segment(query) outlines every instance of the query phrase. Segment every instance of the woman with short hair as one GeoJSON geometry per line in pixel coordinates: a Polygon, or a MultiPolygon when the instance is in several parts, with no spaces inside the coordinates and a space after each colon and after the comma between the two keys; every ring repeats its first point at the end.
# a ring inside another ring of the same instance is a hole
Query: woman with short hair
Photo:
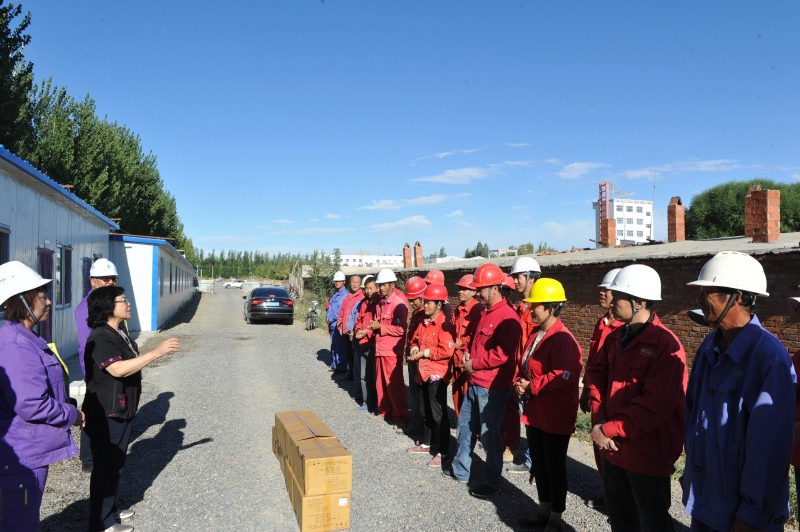
{"type": "Polygon", "coordinates": [[[131,308],[122,287],[109,286],[95,289],[88,298],[88,325],[93,329],[87,340],[85,352],[86,392],[83,409],[86,415],[86,430],[90,438],[94,466],[91,474],[89,532],[130,532],[133,527],[116,523],[116,496],[130,438],[132,423],[137,410],[141,392],[141,370],[155,360],[180,348],[178,340],[173,338],[163,342],[155,350],[140,356],[137,344],[119,327],[121,322],[131,318],[131,308]]]}

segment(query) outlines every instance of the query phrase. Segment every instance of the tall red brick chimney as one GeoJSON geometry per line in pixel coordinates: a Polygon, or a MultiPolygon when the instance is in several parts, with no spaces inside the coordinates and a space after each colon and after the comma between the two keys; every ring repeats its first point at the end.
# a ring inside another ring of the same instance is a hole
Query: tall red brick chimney
{"type": "Polygon", "coordinates": [[[418,267],[422,266],[424,263],[424,259],[423,250],[421,245],[419,241],[416,241],[414,247],[414,256],[415,266],[418,267]]]}
{"type": "Polygon", "coordinates": [[[762,190],[760,186],[750,187],[745,198],[745,237],[751,237],[753,242],[767,243],[780,239],[780,190],[762,190]]]}
{"type": "Polygon", "coordinates": [[[407,242],[403,248],[403,260],[404,268],[409,268],[413,267],[413,260],[412,251],[410,246],[407,242]]]}
{"type": "Polygon", "coordinates": [[[685,241],[685,209],[680,197],[676,196],[671,199],[668,206],[667,220],[668,232],[668,242],[676,242],[685,241]]]}
{"type": "Polygon", "coordinates": [[[600,232],[601,247],[606,248],[611,248],[616,247],[616,220],[613,218],[607,218],[605,219],[601,219],[600,232]]]}

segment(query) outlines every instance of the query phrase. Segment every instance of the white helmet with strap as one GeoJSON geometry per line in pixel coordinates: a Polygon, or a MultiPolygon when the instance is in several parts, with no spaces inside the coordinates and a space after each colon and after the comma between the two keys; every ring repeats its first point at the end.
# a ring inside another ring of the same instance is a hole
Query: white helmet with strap
{"type": "Polygon", "coordinates": [[[531,272],[537,272],[541,274],[541,268],[537,261],[533,258],[528,256],[523,256],[516,259],[512,267],[510,274],[513,275],[520,273],[531,272]]]}
{"type": "Polygon", "coordinates": [[[118,275],[117,269],[113,263],[107,259],[103,258],[100,258],[93,262],[90,268],[90,277],[117,277],[118,275]]]}
{"type": "Polygon", "coordinates": [[[334,282],[345,281],[346,279],[345,275],[343,271],[339,270],[333,275],[333,280],[334,282]]]}
{"type": "Polygon", "coordinates": [[[633,264],[621,269],[608,288],[614,291],[624,293],[638,299],[644,299],[648,301],[661,301],[661,282],[658,273],[652,268],[648,266],[639,264],[633,264]]]}
{"type": "Polygon", "coordinates": [[[622,269],[620,268],[616,268],[608,272],[604,277],[601,283],[597,287],[605,288],[609,288],[613,282],[617,275],[622,269]]]}
{"type": "Polygon", "coordinates": [[[728,288],[765,297],[769,296],[766,278],[763,268],[757,260],[748,254],[732,251],[723,251],[718,253],[704,265],[696,281],[689,282],[687,285],[728,288]]]}
{"type": "Polygon", "coordinates": [[[381,284],[391,282],[396,282],[397,278],[394,272],[391,269],[385,268],[378,272],[376,280],[376,284],[381,284]]]}
{"type": "Polygon", "coordinates": [[[51,279],[44,279],[35,271],[21,262],[16,261],[12,261],[4,264],[0,265],[0,305],[4,304],[8,299],[15,295],[24,293],[30,290],[42,287],[51,281],[51,279]]]}

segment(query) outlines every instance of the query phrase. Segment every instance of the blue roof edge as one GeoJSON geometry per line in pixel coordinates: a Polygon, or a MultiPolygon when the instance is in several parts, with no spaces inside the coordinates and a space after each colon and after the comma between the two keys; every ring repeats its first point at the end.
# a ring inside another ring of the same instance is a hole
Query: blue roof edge
{"type": "Polygon", "coordinates": [[[196,268],[170,243],[166,240],[155,237],[146,237],[132,236],[117,234],[109,234],[109,239],[113,241],[118,241],[151,245],[158,246],[168,246],[177,255],[190,267],[196,272],[197,272],[196,268]]]}
{"type": "Polygon", "coordinates": [[[31,164],[11,152],[2,145],[0,145],[0,159],[4,160],[46,185],[50,188],[97,217],[107,224],[110,229],[116,230],[120,229],[119,225],[103,214],[98,210],[71,192],[70,192],[31,164]]]}

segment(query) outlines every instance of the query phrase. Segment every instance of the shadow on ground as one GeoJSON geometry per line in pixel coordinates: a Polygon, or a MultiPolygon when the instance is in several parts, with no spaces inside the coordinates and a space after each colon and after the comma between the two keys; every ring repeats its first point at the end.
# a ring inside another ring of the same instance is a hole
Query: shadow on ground
{"type": "Polygon", "coordinates": [[[203,292],[196,292],[193,297],[178,310],[178,312],[158,331],[167,331],[181,324],[186,324],[190,322],[196,313],[203,295],[203,292]]]}

